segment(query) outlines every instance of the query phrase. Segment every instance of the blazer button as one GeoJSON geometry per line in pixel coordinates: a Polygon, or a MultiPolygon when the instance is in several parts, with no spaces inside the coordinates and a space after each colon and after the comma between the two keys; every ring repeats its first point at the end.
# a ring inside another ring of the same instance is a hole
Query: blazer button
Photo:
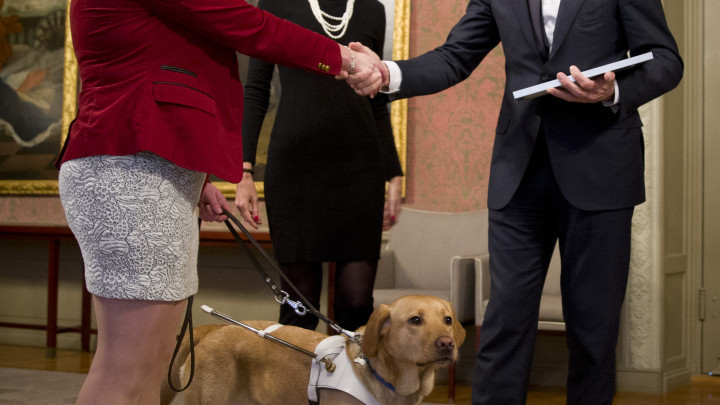
{"type": "Polygon", "coordinates": [[[541,80],[547,81],[549,79],[549,75],[547,74],[542,74],[541,76],[541,80]]]}

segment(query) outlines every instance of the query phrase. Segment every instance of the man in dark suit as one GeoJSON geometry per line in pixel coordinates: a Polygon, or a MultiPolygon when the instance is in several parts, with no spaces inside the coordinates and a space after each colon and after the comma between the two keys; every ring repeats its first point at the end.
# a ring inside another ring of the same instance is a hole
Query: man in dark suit
{"type": "MultiPolygon", "coordinates": [[[[466,79],[493,47],[502,42],[506,60],[506,86],[496,131],[489,186],[491,296],[482,328],[473,382],[473,404],[518,404],[525,403],[542,287],[554,246],[559,239],[562,265],[562,297],[570,360],[567,393],[568,404],[611,404],[615,386],[615,357],[620,315],[629,270],[631,222],[634,207],[645,200],[642,122],[636,109],[677,86],[682,76],[683,64],[674,39],[667,26],[660,0],[470,0],[467,9],[442,46],[410,60],[384,63],[389,67],[382,84],[399,99],[438,92],[466,79]],[[591,80],[579,72],[647,52],[653,52],[652,60],[628,70],[607,73],[591,80]],[[541,97],[517,102],[511,92],[558,77],[563,86],[541,97]],[[577,82],[571,82],[563,72],[568,69],[577,82]]],[[[375,83],[360,82],[353,85],[360,94],[376,89],[375,83]]]]}

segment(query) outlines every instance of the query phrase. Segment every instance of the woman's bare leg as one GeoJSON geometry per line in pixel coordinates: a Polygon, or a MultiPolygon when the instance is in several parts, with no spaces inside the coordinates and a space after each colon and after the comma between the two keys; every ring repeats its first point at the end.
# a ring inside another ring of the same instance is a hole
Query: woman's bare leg
{"type": "Polygon", "coordinates": [[[95,308],[98,330],[98,346],[87,378],[79,394],[77,404],[158,404],[160,400],[160,391],[162,380],[166,375],[176,340],[176,335],[186,307],[186,300],[174,302],[128,300],[109,299],[94,295],[93,300],[95,308]]]}

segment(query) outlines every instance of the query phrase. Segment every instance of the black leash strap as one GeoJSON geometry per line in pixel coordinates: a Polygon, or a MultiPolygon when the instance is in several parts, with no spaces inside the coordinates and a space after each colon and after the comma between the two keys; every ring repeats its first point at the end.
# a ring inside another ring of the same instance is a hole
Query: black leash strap
{"type": "Polygon", "coordinates": [[[187,298],[187,306],[185,318],[181,329],[168,371],[168,383],[171,389],[176,392],[181,392],[188,388],[193,379],[195,366],[195,359],[194,344],[192,320],[192,309],[193,295],[187,298]],[[172,381],[172,375],[173,365],[175,361],[185,334],[188,330],[191,363],[190,374],[187,384],[182,388],[179,389],[175,387],[172,381]]]}
{"type": "Polygon", "coordinates": [[[272,259],[259,243],[234,215],[223,209],[223,214],[229,218],[224,222],[236,241],[246,249],[256,268],[275,296],[275,299],[281,304],[287,304],[293,307],[298,315],[305,315],[305,311],[309,312],[317,317],[331,327],[338,333],[342,333],[354,339],[355,333],[347,331],[318,311],[294,285],[287,277],[274,259],[272,259]],[[288,299],[288,294],[280,289],[276,285],[246,245],[245,243],[231,224],[230,221],[240,230],[262,255],[265,259],[283,279],[297,294],[301,302],[296,302],[288,299]]]}
{"type": "Polygon", "coordinates": [[[241,245],[247,252],[254,266],[262,276],[263,280],[273,293],[277,302],[283,305],[287,300],[287,293],[285,293],[274,283],[272,279],[264,269],[256,257],[255,257],[234,228],[229,221],[232,220],[245,235],[248,239],[263,256],[267,261],[274,265],[274,261],[273,260],[262,247],[259,243],[239,221],[236,217],[226,211],[222,211],[229,219],[224,221],[224,222],[233,236],[237,243],[241,245]]]}

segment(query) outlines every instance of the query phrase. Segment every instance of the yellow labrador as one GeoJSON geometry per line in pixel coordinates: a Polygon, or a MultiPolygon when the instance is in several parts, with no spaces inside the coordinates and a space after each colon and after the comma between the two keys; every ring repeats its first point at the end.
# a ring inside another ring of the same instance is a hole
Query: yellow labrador
{"type": "MultiPolygon", "coordinates": [[[[450,303],[432,296],[409,295],[399,298],[388,305],[382,305],[373,312],[366,326],[357,331],[363,335],[361,345],[348,340],[345,348],[353,371],[364,387],[381,404],[403,405],[420,403],[433,389],[436,370],[457,361],[459,347],[465,339],[465,331],[456,319],[450,303]]],[[[184,394],[184,405],[207,404],[307,405],[312,357],[262,337],[241,327],[229,325],[208,325],[195,329],[194,336],[196,358],[194,380],[184,394]]],[[[284,326],[270,333],[275,337],[312,352],[327,335],[291,326],[284,326]]],[[[336,389],[319,389],[319,404],[362,404],[355,397],[336,389]]],[[[189,376],[189,345],[184,341],[173,374],[174,386],[182,386],[189,376]]],[[[260,331],[270,327],[274,322],[260,321],[242,322],[260,331]]],[[[163,404],[170,403],[174,395],[165,382],[163,389],[163,404]]]]}

